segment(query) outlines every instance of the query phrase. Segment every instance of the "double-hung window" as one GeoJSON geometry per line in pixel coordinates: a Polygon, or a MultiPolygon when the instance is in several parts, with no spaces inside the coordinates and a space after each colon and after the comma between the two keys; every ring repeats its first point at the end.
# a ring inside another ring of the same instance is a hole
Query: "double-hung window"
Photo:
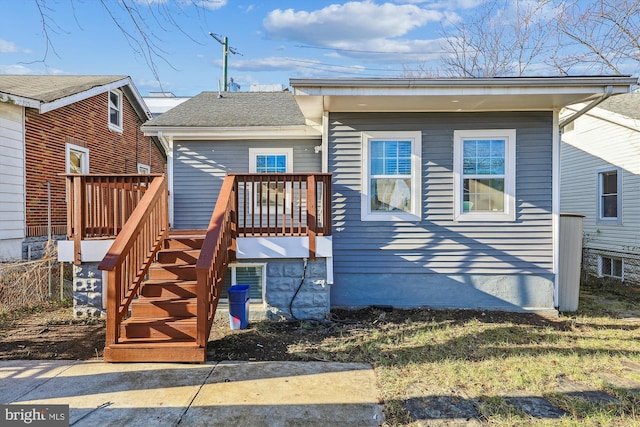
{"type": "Polygon", "coordinates": [[[109,128],[113,130],[121,133],[123,129],[122,125],[123,121],[122,114],[122,93],[118,90],[113,90],[108,93],[109,99],[109,128]]]}
{"type": "MultiPolygon", "coordinates": [[[[292,172],[293,166],[293,148],[249,148],[249,157],[250,161],[249,170],[252,173],[275,173],[279,174],[292,172]]],[[[256,184],[253,190],[255,192],[254,207],[259,210],[260,206],[264,209],[269,205],[272,207],[279,207],[280,213],[284,204],[285,209],[290,209],[291,193],[290,182],[285,186],[285,182],[272,182],[268,183],[256,184]]]]}
{"type": "Polygon", "coordinates": [[[421,221],[421,199],[420,194],[421,172],[421,152],[422,136],[420,131],[413,132],[366,132],[362,134],[362,170],[361,221],[421,221]]]}
{"type": "Polygon", "coordinates": [[[598,224],[622,224],[622,174],[620,168],[606,168],[597,171],[597,177],[598,199],[597,204],[598,208],[597,217],[598,224]]]}
{"type": "Polygon", "coordinates": [[[516,130],[510,130],[476,130],[454,131],[454,221],[515,221],[515,162],[516,130]]]}

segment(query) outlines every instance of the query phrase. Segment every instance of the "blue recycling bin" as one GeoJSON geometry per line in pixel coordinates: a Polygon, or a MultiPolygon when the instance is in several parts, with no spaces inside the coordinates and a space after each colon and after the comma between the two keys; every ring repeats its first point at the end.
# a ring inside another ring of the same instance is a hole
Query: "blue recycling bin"
{"type": "Polygon", "coordinates": [[[239,284],[231,286],[228,290],[229,302],[229,314],[230,326],[232,330],[243,329],[247,328],[249,316],[249,299],[250,285],[239,284]]]}

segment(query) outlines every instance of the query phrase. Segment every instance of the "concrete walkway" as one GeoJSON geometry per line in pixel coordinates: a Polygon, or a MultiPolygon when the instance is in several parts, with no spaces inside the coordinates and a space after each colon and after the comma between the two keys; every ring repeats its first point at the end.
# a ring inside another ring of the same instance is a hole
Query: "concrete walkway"
{"type": "Polygon", "coordinates": [[[375,374],[369,365],[349,363],[295,362],[212,362],[201,365],[158,363],[141,363],[107,364],[100,361],[0,361],[0,404],[64,404],[70,406],[70,425],[74,426],[200,426],[356,426],[377,426],[383,423],[382,406],[378,404],[375,374]]]}

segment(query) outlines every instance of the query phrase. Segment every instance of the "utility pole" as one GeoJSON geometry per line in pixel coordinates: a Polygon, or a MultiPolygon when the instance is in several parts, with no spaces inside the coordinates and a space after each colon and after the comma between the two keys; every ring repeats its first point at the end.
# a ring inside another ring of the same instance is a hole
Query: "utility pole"
{"type": "Polygon", "coordinates": [[[228,46],[228,37],[216,34],[209,32],[208,34],[221,44],[223,48],[223,92],[226,92],[228,88],[227,75],[227,59],[228,53],[237,54],[242,56],[242,54],[238,52],[235,48],[228,46]]]}

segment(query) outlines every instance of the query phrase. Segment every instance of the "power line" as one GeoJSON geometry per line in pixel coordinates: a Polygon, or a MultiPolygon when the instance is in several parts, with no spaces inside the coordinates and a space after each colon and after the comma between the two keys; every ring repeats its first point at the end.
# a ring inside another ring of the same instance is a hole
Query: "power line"
{"type": "Polygon", "coordinates": [[[294,45],[294,47],[310,49],[329,50],[343,52],[365,53],[374,54],[401,55],[421,55],[438,54],[449,53],[444,51],[414,52],[383,51],[363,50],[349,49],[337,48],[316,46],[306,45],[294,45]]]}

